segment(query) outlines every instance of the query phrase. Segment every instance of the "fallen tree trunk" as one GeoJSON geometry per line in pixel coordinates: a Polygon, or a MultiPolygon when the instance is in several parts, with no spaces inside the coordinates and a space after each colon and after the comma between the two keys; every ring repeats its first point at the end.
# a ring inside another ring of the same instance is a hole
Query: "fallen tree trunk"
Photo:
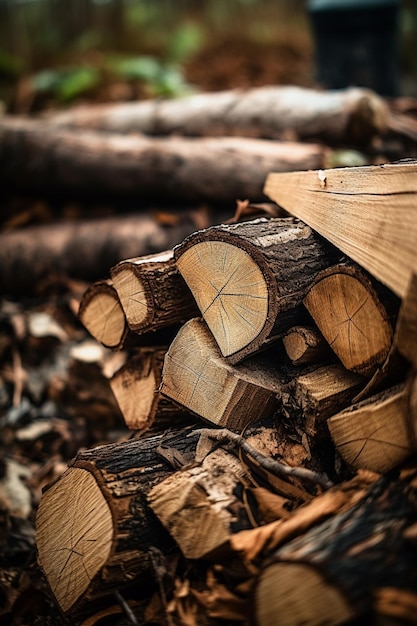
{"type": "Polygon", "coordinates": [[[235,364],[285,334],[288,329],[302,320],[302,300],[318,272],[333,263],[339,253],[330,246],[326,246],[305,224],[292,218],[263,218],[240,224],[216,226],[194,233],[173,249],[177,266],[189,287],[207,324],[216,340],[222,353],[230,362],[235,364]]]}
{"type": "Polygon", "coordinates": [[[117,197],[153,198],[187,201],[211,201],[235,204],[237,198],[249,198],[253,201],[265,199],[262,190],[266,175],[272,171],[290,171],[323,167],[326,150],[321,145],[284,142],[280,143],[236,137],[202,138],[152,138],[141,136],[115,136],[98,133],[55,129],[40,121],[1,118],[0,127],[0,168],[2,189],[13,189],[50,194],[54,192],[102,197],[110,194],[117,197]]]}
{"type": "Polygon", "coordinates": [[[59,127],[86,128],[120,133],[137,132],[154,135],[178,134],[192,136],[238,135],[251,137],[280,138],[291,133],[300,139],[318,138],[331,143],[365,143],[374,135],[385,130],[388,120],[388,109],[383,99],[367,89],[354,88],[336,91],[321,91],[292,86],[267,86],[254,89],[241,89],[212,93],[204,93],[173,100],[155,100],[120,104],[80,107],[48,116],[48,121],[59,127]]]}
{"type": "Polygon", "coordinates": [[[151,215],[130,215],[92,220],[62,222],[54,224],[30,227],[0,234],[0,290],[4,293],[33,293],[42,281],[52,276],[66,276],[87,281],[96,281],[108,275],[109,268],[128,256],[145,255],[158,252],[174,246],[195,230],[195,223],[190,219],[179,220],[177,225],[165,226],[158,223],[151,215]]]}

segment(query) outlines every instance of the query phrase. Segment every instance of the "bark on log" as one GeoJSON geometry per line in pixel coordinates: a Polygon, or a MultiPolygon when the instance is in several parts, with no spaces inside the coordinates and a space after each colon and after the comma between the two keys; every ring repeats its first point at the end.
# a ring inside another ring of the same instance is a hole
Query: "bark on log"
{"type": "Polygon", "coordinates": [[[404,297],[409,283],[411,273],[417,270],[415,243],[417,239],[417,164],[413,161],[408,163],[387,164],[376,166],[338,168],[312,172],[294,172],[286,174],[269,173],[264,188],[265,194],[290,213],[301,219],[336,246],[400,297],[404,297]]]}
{"type": "Polygon", "coordinates": [[[315,326],[293,326],[286,334],[283,338],[283,343],[287,354],[293,364],[296,365],[315,363],[328,357],[330,353],[330,349],[323,336],[315,326]]]}
{"type": "Polygon", "coordinates": [[[173,543],[146,503],[146,494],[174,470],[158,453],[158,448],[168,446],[193,459],[197,438],[187,437],[191,429],[187,429],[98,447],[80,452],[70,466],[58,480],[47,487],[42,496],[37,515],[37,538],[38,560],[58,605],[64,613],[78,613],[93,599],[132,584],[135,580],[144,582],[150,578],[151,566],[150,552],[152,547],[165,551],[173,549],[173,543]]]}
{"type": "Polygon", "coordinates": [[[180,134],[192,136],[217,135],[235,135],[279,139],[290,133],[303,140],[320,139],[330,143],[365,143],[374,135],[384,131],[388,122],[388,108],[383,99],[367,89],[356,88],[334,91],[321,91],[292,86],[267,86],[251,89],[198,94],[175,100],[157,100],[110,105],[79,107],[47,117],[54,126],[84,128],[117,132],[140,132],[150,135],[180,134]]]}
{"type": "Polygon", "coordinates": [[[139,349],[137,353],[129,359],[125,365],[113,375],[110,381],[110,385],[124,419],[126,426],[130,429],[144,431],[156,424],[158,428],[171,427],[175,424],[181,424],[184,416],[184,410],[167,398],[163,397],[158,390],[161,382],[163,362],[167,348],[147,347],[139,349]]]}
{"type": "Polygon", "coordinates": [[[254,359],[248,365],[232,366],[222,357],[216,343],[203,320],[199,319],[192,319],[183,326],[170,346],[165,358],[160,389],[163,394],[209,422],[232,429],[241,429],[258,419],[272,414],[277,404],[276,395],[281,387],[279,376],[271,368],[254,359]]]}
{"type": "Polygon", "coordinates": [[[363,271],[353,265],[343,264],[328,268],[319,274],[303,300],[304,304],[328,343],[345,367],[362,375],[370,377],[385,360],[391,347],[393,331],[386,308],[374,287],[363,271]]]}
{"type": "Polygon", "coordinates": [[[324,244],[305,224],[292,218],[262,218],[246,223],[216,226],[194,233],[173,249],[178,268],[189,287],[205,320],[217,342],[222,353],[230,363],[235,364],[283,335],[290,327],[299,322],[302,316],[302,300],[318,272],[330,265],[338,253],[324,244]]]}
{"type": "Polygon", "coordinates": [[[407,530],[415,524],[417,517],[415,475],[401,480],[392,481],[384,477],[375,483],[363,499],[347,510],[314,527],[302,536],[288,543],[268,559],[260,576],[256,591],[256,617],[258,626],[273,626],[278,623],[288,626],[317,626],[325,624],[332,626],[360,617],[367,617],[371,621],[379,609],[377,599],[380,591],[389,587],[397,591],[399,599],[402,592],[415,591],[417,583],[417,571],[415,567],[416,549],[407,538],[407,530]]]}
{"type": "Polygon", "coordinates": [[[91,285],[84,294],[81,300],[78,316],[81,322],[91,335],[93,337],[104,346],[114,350],[123,348],[128,334],[128,328],[126,318],[118,297],[117,293],[109,279],[105,281],[99,281],[91,285]]]}
{"type": "Polygon", "coordinates": [[[3,189],[13,189],[50,194],[55,192],[81,195],[145,198],[202,202],[204,200],[234,204],[237,198],[249,198],[253,201],[265,199],[262,190],[266,175],[272,171],[291,171],[323,167],[326,149],[319,145],[284,142],[280,143],[265,140],[234,137],[208,138],[152,138],[141,136],[115,136],[99,133],[54,129],[39,121],[3,118],[0,122],[0,179],[3,189]]]}
{"type": "Polygon", "coordinates": [[[326,422],[328,418],[343,407],[347,407],[364,383],[363,377],[347,370],[340,364],[328,364],[294,376],[280,396],[280,410],[296,431],[306,436],[310,446],[328,436],[328,432],[326,422]]]}
{"type": "Polygon", "coordinates": [[[106,218],[94,220],[59,222],[61,223],[39,226],[34,226],[11,232],[0,233],[0,290],[4,293],[33,293],[41,281],[53,275],[68,275],[73,278],[89,281],[96,281],[108,276],[109,268],[128,256],[132,257],[156,253],[176,245],[196,229],[195,223],[189,219],[179,222],[174,226],[162,226],[150,215],[125,215],[115,218],[106,218]]]}
{"type": "Polygon", "coordinates": [[[403,462],[416,451],[416,442],[412,427],[412,417],[410,413],[409,392],[405,385],[400,385],[380,393],[331,417],[327,422],[332,439],[342,458],[355,470],[366,469],[380,473],[386,473],[403,462]]]}
{"type": "Polygon", "coordinates": [[[181,324],[198,315],[198,308],[193,297],[175,264],[172,249],[159,254],[139,257],[122,261],[110,270],[114,288],[117,292],[122,307],[125,313],[128,325],[131,330],[139,333],[156,331],[158,329],[181,324]]]}

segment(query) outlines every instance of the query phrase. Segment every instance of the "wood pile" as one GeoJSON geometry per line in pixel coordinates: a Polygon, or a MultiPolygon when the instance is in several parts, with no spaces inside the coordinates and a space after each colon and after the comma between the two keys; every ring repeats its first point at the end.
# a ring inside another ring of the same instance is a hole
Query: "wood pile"
{"type": "MultiPolygon", "coordinates": [[[[284,217],[263,217],[197,230],[163,253],[125,259],[109,269],[108,280],[92,283],[83,297],[78,316],[93,337],[107,347],[128,349],[129,359],[111,378],[111,387],[132,437],[127,440],[80,451],[63,474],[45,489],[37,513],[37,556],[58,607],[70,619],[93,613],[98,601],[123,592],[123,603],[132,623],[194,624],[335,625],[344,623],[415,624],[417,612],[417,375],[417,164],[409,163],[267,174],[264,193],[286,212],[284,217]]],[[[80,113],[80,118],[54,120],[59,125],[94,123],[80,113]]],[[[96,124],[106,124],[111,117],[104,111],[96,124]]]]}

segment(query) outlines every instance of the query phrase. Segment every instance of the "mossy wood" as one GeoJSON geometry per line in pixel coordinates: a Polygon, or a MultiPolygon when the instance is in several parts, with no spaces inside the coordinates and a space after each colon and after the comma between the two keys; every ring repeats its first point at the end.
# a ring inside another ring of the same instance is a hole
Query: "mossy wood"
{"type": "Polygon", "coordinates": [[[178,271],[173,256],[173,251],[169,250],[158,254],[123,260],[111,269],[111,277],[124,311],[129,328],[133,331],[140,333],[153,331],[185,322],[198,314],[198,308],[184,280],[178,271]]]}
{"type": "Polygon", "coordinates": [[[279,375],[270,364],[266,364],[261,360],[253,358],[246,364],[235,366],[228,364],[221,354],[216,343],[204,321],[196,318],[186,323],[181,329],[170,346],[165,358],[160,389],[161,393],[209,422],[232,429],[241,429],[257,419],[271,415],[276,407],[277,401],[276,397],[282,386],[279,375]]]}
{"type": "Polygon", "coordinates": [[[139,584],[150,578],[151,566],[150,551],[151,545],[162,551],[173,550],[173,543],[146,503],[146,495],[154,485],[166,478],[174,469],[158,453],[158,448],[169,446],[193,457],[197,438],[188,437],[190,428],[172,433],[159,434],[114,444],[109,444],[80,452],[60,478],[45,489],[40,502],[36,520],[38,560],[58,605],[64,613],[82,611],[92,599],[119,590],[137,580],[139,584]]]}
{"type": "Polygon", "coordinates": [[[417,236],[417,161],[373,166],[339,168],[305,172],[269,173],[263,190],[267,196],[293,215],[301,219],[360,265],[400,297],[404,297],[412,272],[417,270],[416,240],[417,236]]]}
{"type": "Polygon", "coordinates": [[[198,305],[202,315],[220,348],[222,355],[234,364],[279,338],[292,326],[300,322],[303,315],[302,300],[316,275],[335,260],[337,254],[330,246],[326,246],[304,223],[292,218],[261,218],[250,222],[216,226],[194,233],[173,249],[178,268],[188,285],[198,305]]]}

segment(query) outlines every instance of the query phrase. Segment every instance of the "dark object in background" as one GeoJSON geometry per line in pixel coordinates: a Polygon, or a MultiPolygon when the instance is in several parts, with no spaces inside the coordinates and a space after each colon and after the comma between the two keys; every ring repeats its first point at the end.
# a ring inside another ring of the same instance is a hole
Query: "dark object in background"
{"type": "Polygon", "coordinates": [[[399,0],[308,0],[308,6],[315,43],[316,78],[320,84],[327,88],[337,89],[355,85],[369,88],[384,96],[391,97],[397,96],[399,91],[398,66],[399,0]]]}

